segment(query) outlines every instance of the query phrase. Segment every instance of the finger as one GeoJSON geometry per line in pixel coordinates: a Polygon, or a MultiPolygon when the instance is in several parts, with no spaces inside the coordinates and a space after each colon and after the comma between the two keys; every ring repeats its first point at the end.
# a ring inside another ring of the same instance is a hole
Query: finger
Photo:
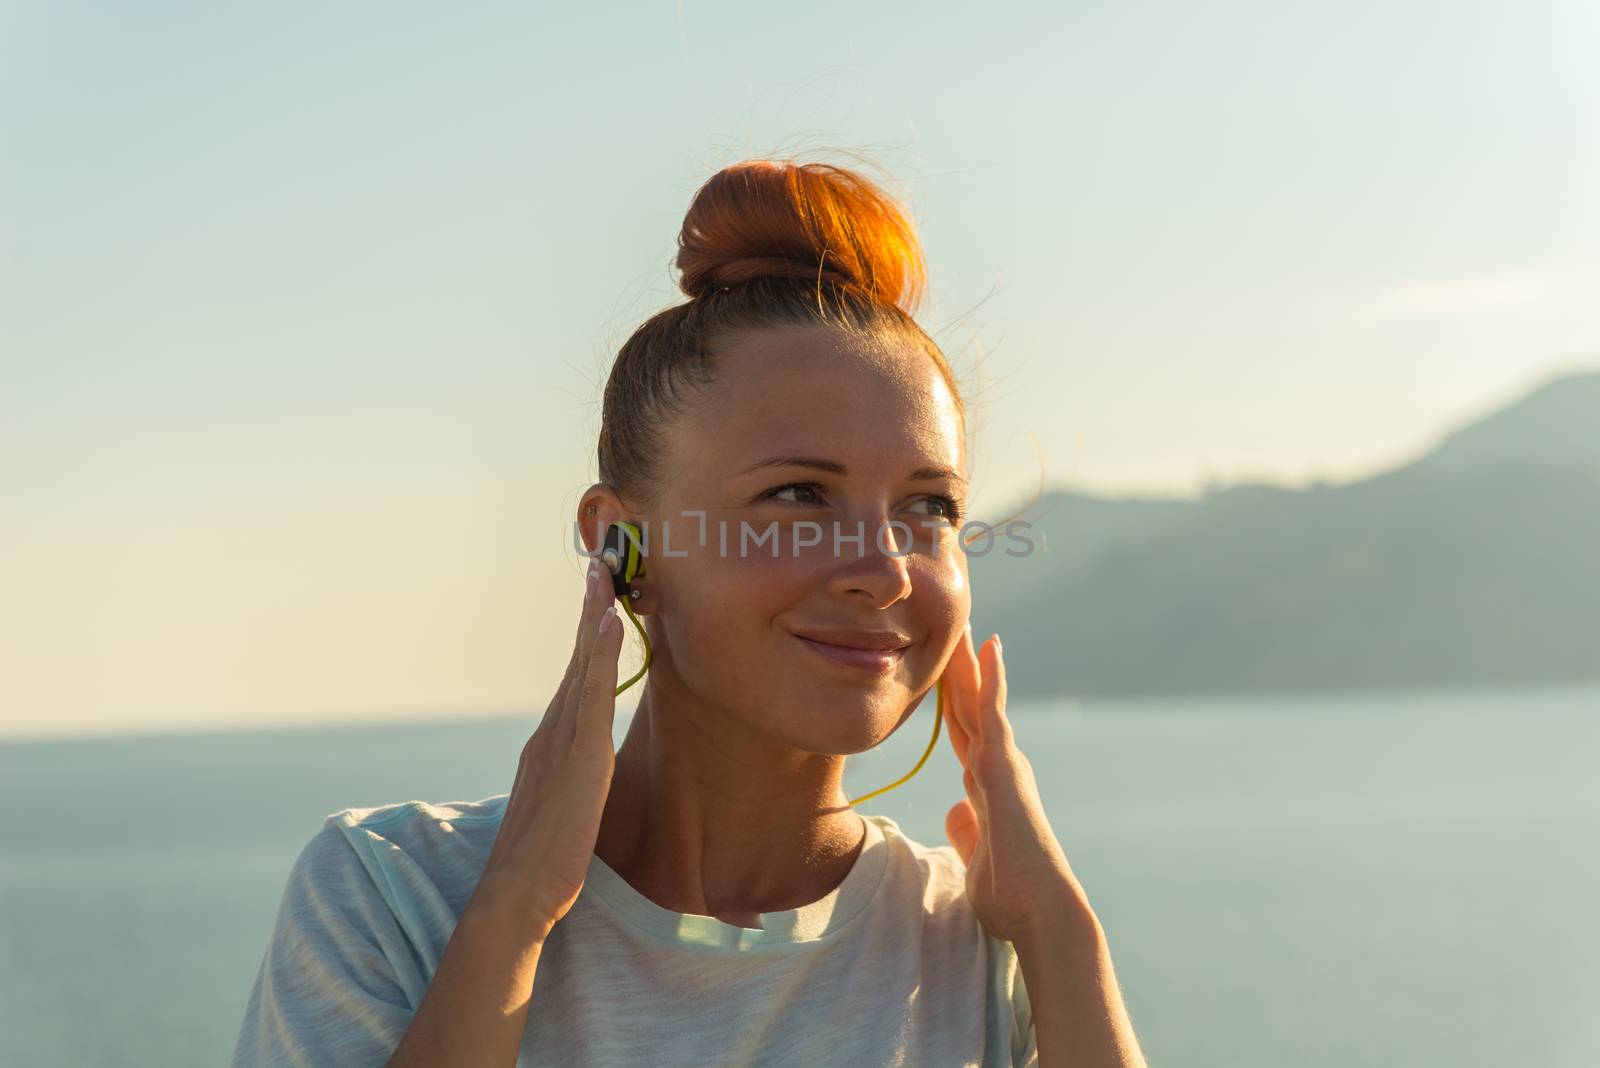
{"type": "Polygon", "coordinates": [[[586,567],[584,591],[580,606],[579,618],[574,632],[572,654],[568,662],[562,682],[563,690],[579,677],[577,666],[582,649],[585,632],[585,618],[590,604],[595,598],[597,584],[601,579],[598,562],[591,560],[586,567]]]}
{"type": "Polygon", "coordinates": [[[964,864],[970,865],[971,858],[977,846],[980,836],[977,815],[968,801],[958,801],[947,813],[945,830],[949,839],[964,864]]]}
{"type": "Polygon", "coordinates": [[[984,645],[980,662],[982,677],[978,705],[979,732],[981,740],[999,742],[1010,748],[1014,741],[1011,727],[1004,713],[1007,690],[999,635],[993,635],[984,645]]]}
{"type": "Polygon", "coordinates": [[[969,623],[964,629],[946,669],[949,680],[947,684],[953,716],[959,721],[969,741],[978,735],[974,716],[980,679],[978,662],[972,648],[969,623]]]}
{"type": "Polygon", "coordinates": [[[953,707],[955,686],[951,678],[947,667],[944,685],[944,704],[943,713],[952,747],[964,769],[967,765],[967,757],[969,742],[968,735],[953,707]]]}
{"type": "Polygon", "coordinates": [[[586,673],[590,650],[593,645],[601,615],[614,598],[609,575],[597,560],[591,560],[586,575],[585,593],[574,642],[574,649],[555,702],[557,736],[570,740],[575,732],[573,721],[578,702],[577,696],[586,673]]]}
{"type": "Polygon", "coordinates": [[[614,720],[616,689],[623,629],[620,616],[614,605],[606,609],[598,622],[575,719],[575,740],[596,742],[611,739],[614,720]]]}

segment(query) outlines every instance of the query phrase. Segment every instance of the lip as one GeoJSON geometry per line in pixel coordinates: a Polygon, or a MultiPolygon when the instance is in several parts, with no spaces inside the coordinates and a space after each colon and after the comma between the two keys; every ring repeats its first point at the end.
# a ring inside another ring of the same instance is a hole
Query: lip
{"type": "Polygon", "coordinates": [[[895,632],[847,630],[813,630],[805,633],[791,632],[804,645],[831,662],[877,674],[889,673],[903,660],[905,649],[911,644],[910,639],[895,632]]]}

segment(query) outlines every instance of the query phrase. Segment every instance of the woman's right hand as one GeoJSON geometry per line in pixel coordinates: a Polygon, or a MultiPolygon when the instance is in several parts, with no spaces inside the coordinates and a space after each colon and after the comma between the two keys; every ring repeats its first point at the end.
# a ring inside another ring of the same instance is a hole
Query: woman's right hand
{"type": "Polygon", "coordinates": [[[563,679],[542,720],[524,747],[498,832],[479,882],[498,903],[511,902],[512,909],[546,934],[574,905],[587,874],[614,772],[615,754],[612,737],[622,624],[615,607],[611,577],[595,559],[590,561],[574,649],[563,679]]]}

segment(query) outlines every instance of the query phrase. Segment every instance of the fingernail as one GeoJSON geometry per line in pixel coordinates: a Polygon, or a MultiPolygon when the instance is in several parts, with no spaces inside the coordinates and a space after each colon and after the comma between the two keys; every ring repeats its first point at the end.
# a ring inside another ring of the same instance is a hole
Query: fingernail
{"type": "Polygon", "coordinates": [[[993,638],[997,655],[1001,654],[1003,652],[1001,640],[998,634],[994,634],[993,638]]]}
{"type": "Polygon", "coordinates": [[[606,633],[609,623],[616,616],[617,612],[615,604],[611,604],[605,611],[602,616],[598,626],[597,633],[602,635],[606,633]]]}
{"type": "Polygon", "coordinates": [[[587,572],[586,581],[586,599],[592,597],[596,588],[597,570],[592,564],[587,572]]]}

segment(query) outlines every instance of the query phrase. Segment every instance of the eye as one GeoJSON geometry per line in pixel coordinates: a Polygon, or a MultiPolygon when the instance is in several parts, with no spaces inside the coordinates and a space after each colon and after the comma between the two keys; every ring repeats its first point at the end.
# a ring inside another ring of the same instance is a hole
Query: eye
{"type": "Polygon", "coordinates": [[[934,495],[921,500],[916,504],[931,504],[936,506],[940,509],[935,516],[945,518],[954,523],[959,523],[962,513],[960,506],[953,497],[946,495],[934,495]]]}
{"type": "Polygon", "coordinates": [[[761,495],[760,499],[780,499],[778,495],[793,490],[802,495],[795,503],[806,504],[821,503],[817,500],[805,499],[804,494],[820,494],[821,488],[820,484],[808,482],[786,484],[767,491],[761,495]]]}
{"type": "MultiPolygon", "coordinates": [[[[785,484],[768,490],[759,496],[758,500],[788,500],[795,504],[810,505],[822,503],[820,497],[823,487],[814,481],[785,484]],[[779,496],[791,492],[798,495],[792,498],[779,496]]],[[[931,514],[937,518],[945,518],[955,525],[960,523],[963,513],[960,502],[950,495],[932,495],[917,501],[914,505],[932,504],[936,509],[931,514]]]]}

